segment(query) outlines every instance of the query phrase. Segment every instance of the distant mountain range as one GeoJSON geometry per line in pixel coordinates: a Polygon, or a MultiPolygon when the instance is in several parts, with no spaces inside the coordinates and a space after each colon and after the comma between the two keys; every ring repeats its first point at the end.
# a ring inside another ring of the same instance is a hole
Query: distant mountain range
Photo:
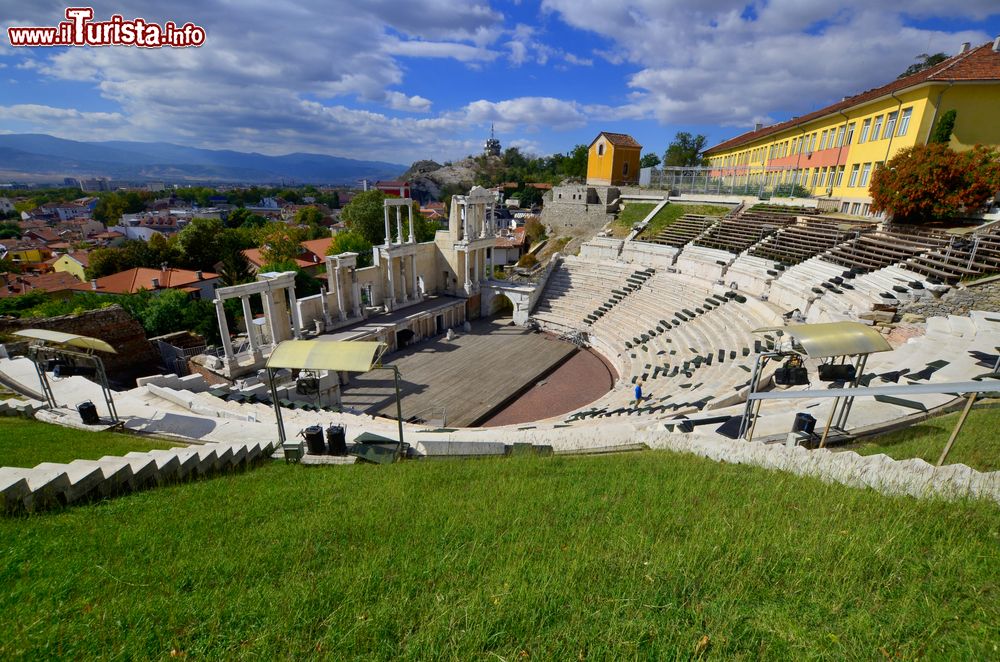
{"type": "Polygon", "coordinates": [[[174,144],[124,141],[82,142],[62,139],[42,134],[0,134],[0,177],[6,179],[59,180],[65,177],[86,178],[100,177],[137,182],[147,181],[225,183],[274,183],[349,184],[364,178],[371,180],[397,178],[409,166],[376,161],[366,161],[309,153],[295,153],[279,156],[223,150],[214,150],[186,147],[174,144]]]}

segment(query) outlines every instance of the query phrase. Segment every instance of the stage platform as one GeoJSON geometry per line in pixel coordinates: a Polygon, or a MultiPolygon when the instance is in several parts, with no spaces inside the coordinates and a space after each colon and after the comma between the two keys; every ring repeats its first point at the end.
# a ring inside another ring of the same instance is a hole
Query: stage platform
{"type": "MultiPolygon", "coordinates": [[[[509,326],[509,318],[498,321],[473,321],[471,334],[459,331],[456,340],[448,341],[443,334],[394,353],[386,363],[397,366],[401,374],[402,407],[404,420],[416,417],[429,421],[439,421],[443,407],[447,427],[465,427],[476,426],[528,389],[578,351],[575,346],[547,334],[531,332],[516,326],[509,326]]],[[[395,419],[396,413],[392,371],[376,370],[352,377],[350,385],[343,389],[343,407],[395,419]]]]}

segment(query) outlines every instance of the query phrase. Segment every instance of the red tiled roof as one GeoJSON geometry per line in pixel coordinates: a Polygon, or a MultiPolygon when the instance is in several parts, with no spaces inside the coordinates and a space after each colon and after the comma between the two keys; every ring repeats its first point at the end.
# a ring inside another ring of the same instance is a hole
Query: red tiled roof
{"type": "Polygon", "coordinates": [[[614,133],[608,132],[601,132],[591,143],[592,146],[602,135],[613,145],[621,147],[630,147],[641,148],[641,146],[634,138],[627,134],[614,133]]]}
{"type": "MultiPolygon", "coordinates": [[[[96,291],[105,293],[126,294],[135,293],[143,289],[154,290],[153,279],[158,279],[160,289],[181,289],[199,283],[197,272],[188,270],[171,268],[165,270],[139,267],[96,279],[97,285],[96,291]]],[[[73,289],[84,291],[95,291],[90,283],[77,283],[73,289]]],[[[202,280],[210,280],[218,277],[216,273],[202,272],[202,280]]]]}
{"type": "Polygon", "coordinates": [[[53,272],[40,275],[22,274],[0,274],[0,297],[13,296],[36,290],[43,290],[50,293],[62,292],[74,289],[80,282],[75,276],[67,272],[53,272]]]}
{"type": "Polygon", "coordinates": [[[952,57],[934,66],[917,73],[891,82],[883,86],[866,91],[808,114],[755,131],[750,131],[718,144],[705,151],[706,154],[727,150],[820,118],[923,83],[939,82],[1000,80],[1000,54],[992,51],[992,42],[987,43],[952,57]]]}
{"type": "Polygon", "coordinates": [[[71,258],[78,262],[85,268],[89,266],[89,253],[85,251],[75,251],[66,254],[71,258]]]}
{"type": "Polygon", "coordinates": [[[525,242],[525,229],[523,227],[514,229],[512,236],[501,236],[496,239],[496,248],[511,248],[523,246],[525,242]]]}
{"type": "MultiPolygon", "coordinates": [[[[244,255],[255,268],[259,269],[264,266],[265,261],[259,248],[251,248],[242,251],[244,255]]],[[[312,261],[299,258],[295,258],[296,265],[301,268],[306,268],[314,266],[316,263],[312,261]]]]}

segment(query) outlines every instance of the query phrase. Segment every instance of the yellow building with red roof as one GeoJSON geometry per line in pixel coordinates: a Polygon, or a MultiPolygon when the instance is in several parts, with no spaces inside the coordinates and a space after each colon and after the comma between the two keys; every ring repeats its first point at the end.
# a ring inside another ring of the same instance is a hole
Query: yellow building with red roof
{"type": "Polygon", "coordinates": [[[839,211],[867,215],[870,205],[869,187],[873,172],[905,147],[927,143],[937,120],[951,109],[957,113],[950,143],[954,150],[964,150],[978,144],[1000,145],[1000,37],[995,41],[973,48],[964,47],[962,52],[930,68],[861,93],[811,113],[736,136],[706,150],[712,179],[723,181],[723,188],[745,185],[750,190],[772,191],[777,187],[801,187],[813,196],[837,199],[839,211]]]}

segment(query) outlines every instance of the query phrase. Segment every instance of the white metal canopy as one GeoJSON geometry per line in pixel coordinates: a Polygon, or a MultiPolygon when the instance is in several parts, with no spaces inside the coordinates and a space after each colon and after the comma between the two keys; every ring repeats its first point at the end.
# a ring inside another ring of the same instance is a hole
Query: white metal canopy
{"type": "Polygon", "coordinates": [[[43,329],[26,329],[14,332],[14,335],[50,343],[85,349],[101,351],[111,353],[116,353],[115,349],[105,341],[91,337],[43,329]]]}
{"type": "Polygon", "coordinates": [[[796,340],[810,358],[826,358],[838,356],[852,356],[887,351],[891,351],[891,347],[882,335],[869,326],[856,322],[844,321],[840,322],[792,325],[783,327],[767,327],[756,329],[752,333],[761,333],[771,331],[782,331],[796,340]]]}
{"type": "Polygon", "coordinates": [[[289,340],[281,343],[274,349],[267,361],[267,368],[272,369],[280,368],[358,372],[369,372],[387,346],[380,342],[355,341],[289,340]]]}

